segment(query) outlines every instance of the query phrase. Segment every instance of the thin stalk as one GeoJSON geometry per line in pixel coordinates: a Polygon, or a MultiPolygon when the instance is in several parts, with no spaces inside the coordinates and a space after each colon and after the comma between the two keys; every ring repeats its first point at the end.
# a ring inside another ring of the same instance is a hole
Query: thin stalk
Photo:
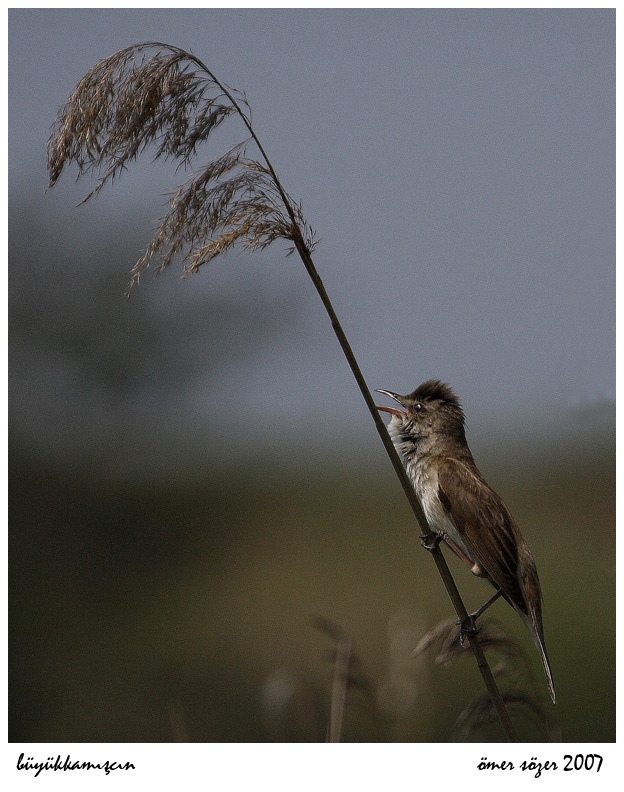
{"type": "Polygon", "coordinates": [[[345,635],[338,640],[336,650],[336,657],[332,689],[330,722],[328,742],[332,743],[339,742],[342,729],[349,675],[349,666],[351,661],[352,643],[350,638],[345,635]]]}
{"type": "MultiPolygon", "coordinates": [[[[296,238],[295,243],[298,252],[330,318],[333,329],[362,394],[395,471],[421,530],[421,536],[425,538],[433,536],[419,499],[412,485],[376,406],[354,354],[307,248],[301,238],[296,238]]],[[[506,706],[476,634],[468,632],[468,638],[485,685],[510,742],[517,742],[518,738],[514,728],[506,706]]],[[[468,620],[469,615],[439,545],[436,545],[431,551],[439,573],[457,614],[460,624],[464,624],[468,620]]]]}
{"type": "MultiPolygon", "coordinates": [[[[330,319],[332,327],[377,429],[382,442],[421,530],[421,537],[426,538],[433,536],[419,499],[413,487],[376,406],[372,395],[319,274],[314,264],[309,250],[302,237],[290,200],[248,118],[230,92],[200,60],[192,56],[192,60],[210,76],[236,108],[263,158],[278,190],[292,223],[295,247],[312,281],[330,319]]],[[[518,738],[506,706],[479,641],[476,633],[468,633],[468,638],[485,685],[510,742],[517,742],[518,738]]],[[[439,545],[436,545],[431,551],[439,573],[461,624],[467,623],[469,615],[439,545]]]]}

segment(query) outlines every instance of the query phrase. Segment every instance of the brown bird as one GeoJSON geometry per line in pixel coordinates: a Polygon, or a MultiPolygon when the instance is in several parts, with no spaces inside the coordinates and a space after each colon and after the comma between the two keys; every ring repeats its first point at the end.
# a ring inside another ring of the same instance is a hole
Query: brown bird
{"type": "Polygon", "coordinates": [[[378,390],[398,402],[403,409],[378,405],[378,409],[392,414],[388,430],[398,451],[402,457],[409,477],[419,497],[430,527],[438,541],[444,541],[470,568],[473,574],[488,579],[498,591],[472,616],[477,617],[499,596],[503,597],[519,614],[539,651],[552,700],[556,699],[551,670],[544,639],[542,616],[542,594],[535,561],[513,517],[502,500],[489,486],[478,469],[466,441],[463,410],[456,395],[449,386],[437,380],[430,380],[421,385],[411,394],[403,396],[384,390],[378,390]]]}

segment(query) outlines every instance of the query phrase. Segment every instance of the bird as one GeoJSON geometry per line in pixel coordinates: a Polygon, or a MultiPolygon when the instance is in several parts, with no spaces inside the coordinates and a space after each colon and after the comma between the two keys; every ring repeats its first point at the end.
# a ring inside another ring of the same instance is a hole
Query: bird
{"type": "Polygon", "coordinates": [[[488,484],[476,465],[466,439],[464,411],[457,396],[450,386],[437,379],[430,379],[405,396],[386,390],[377,390],[399,404],[401,408],[376,405],[378,409],[391,415],[388,431],[402,459],[409,478],[419,498],[433,536],[433,545],[424,544],[428,549],[442,541],[469,567],[473,574],[486,579],[495,587],[496,593],[472,616],[474,620],[501,595],[512,606],[525,625],[539,653],[553,704],[556,699],[553,677],[544,637],[541,587],[534,558],[514,518],[501,498],[488,484]]]}

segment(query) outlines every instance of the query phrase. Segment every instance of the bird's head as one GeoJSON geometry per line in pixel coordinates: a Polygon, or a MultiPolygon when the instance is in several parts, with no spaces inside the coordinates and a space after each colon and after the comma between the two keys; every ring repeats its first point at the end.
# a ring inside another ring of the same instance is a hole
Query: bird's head
{"type": "Polygon", "coordinates": [[[465,441],[464,424],[464,414],[457,396],[448,385],[438,380],[428,380],[411,393],[404,396],[385,390],[376,391],[389,397],[398,403],[402,409],[384,406],[377,406],[379,410],[391,414],[392,418],[388,428],[394,436],[400,435],[403,442],[410,436],[416,439],[439,434],[465,441]]]}

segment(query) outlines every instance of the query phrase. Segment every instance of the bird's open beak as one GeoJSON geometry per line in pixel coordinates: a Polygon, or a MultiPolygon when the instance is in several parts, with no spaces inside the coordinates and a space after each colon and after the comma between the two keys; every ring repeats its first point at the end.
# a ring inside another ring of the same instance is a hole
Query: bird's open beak
{"type": "MultiPolygon", "coordinates": [[[[399,410],[395,408],[391,407],[382,406],[376,405],[377,409],[381,411],[389,413],[396,416],[401,417],[405,415],[405,411],[399,410]]],[[[399,395],[392,392],[386,390],[378,389],[376,391],[389,397],[396,401],[403,406],[401,398],[399,395]]]]}

